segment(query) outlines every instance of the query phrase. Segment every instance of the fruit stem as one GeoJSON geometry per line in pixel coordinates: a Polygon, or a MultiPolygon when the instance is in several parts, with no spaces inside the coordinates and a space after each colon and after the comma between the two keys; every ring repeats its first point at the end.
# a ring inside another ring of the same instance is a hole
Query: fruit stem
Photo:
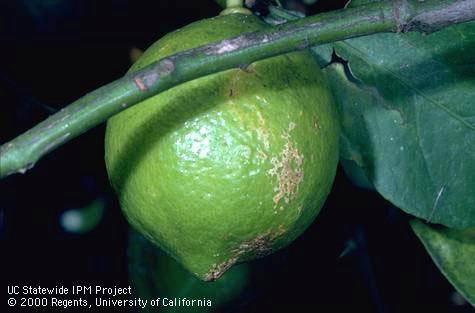
{"type": "Polygon", "coordinates": [[[242,0],[226,0],[226,9],[223,10],[219,15],[235,14],[239,13],[248,15],[253,13],[251,11],[244,7],[244,1],[242,0]]]}
{"type": "Polygon", "coordinates": [[[453,24],[475,20],[475,0],[434,0],[428,1],[400,0],[390,1],[372,2],[358,7],[328,12],[304,18],[269,28],[263,31],[245,34],[175,54],[155,62],[137,72],[131,73],[92,92],[79,99],[16,138],[0,146],[0,178],[16,173],[24,173],[34,165],[41,157],[125,109],[148,98],[182,83],[207,75],[252,63],[259,60],[321,44],[378,33],[415,31],[425,33],[433,32],[453,24]]]}
{"type": "Polygon", "coordinates": [[[239,7],[237,8],[242,8],[244,4],[244,0],[226,0],[226,8],[234,8],[239,7]]]}

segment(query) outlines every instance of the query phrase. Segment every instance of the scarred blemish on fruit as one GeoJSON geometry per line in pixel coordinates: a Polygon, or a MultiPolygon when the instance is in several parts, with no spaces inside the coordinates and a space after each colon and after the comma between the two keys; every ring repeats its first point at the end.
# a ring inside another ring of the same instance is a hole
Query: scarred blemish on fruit
{"type": "Polygon", "coordinates": [[[265,120],[262,115],[261,111],[257,111],[258,124],[258,128],[256,129],[257,135],[260,141],[263,143],[266,150],[269,149],[269,134],[268,129],[267,129],[265,120]]]}
{"type": "Polygon", "coordinates": [[[278,230],[277,235],[279,236],[284,234],[286,230],[284,225],[282,224],[281,223],[278,227],[278,230]]]}
{"type": "Polygon", "coordinates": [[[258,158],[262,160],[263,161],[264,161],[268,158],[267,154],[266,154],[261,150],[259,149],[258,148],[257,153],[258,158]]]}
{"type": "Polygon", "coordinates": [[[249,258],[253,259],[256,258],[261,258],[273,252],[273,244],[276,239],[284,234],[286,230],[285,231],[284,225],[280,224],[276,232],[268,231],[252,239],[243,242],[231,252],[232,256],[227,260],[218,264],[213,264],[209,272],[205,275],[204,280],[207,281],[215,281],[225,273],[228,269],[239,261],[243,261],[249,258]]]}
{"type": "Polygon", "coordinates": [[[278,157],[273,157],[271,161],[273,168],[267,172],[271,177],[276,177],[277,185],[273,190],[277,192],[273,198],[276,207],[281,200],[283,199],[285,203],[289,203],[296,195],[301,184],[304,178],[304,174],[302,166],[304,157],[294,145],[291,140],[290,136],[290,132],[295,128],[296,124],[291,122],[288,128],[281,137],[287,140],[282,151],[278,157]]]}
{"type": "Polygon", "coordinates": [[[263,257],[271,253],[273,244],[276,238],[283,234],[279,227],[279,231],[275,232],[268,231],[252,239],[242,242],[237,248],[233,250],[233,253],[236,257],[246,259],[250,253],[252,254],[252,258],[258,258],[263,257]]]}
{"type": "Polygon", "coordinates": [[[261,112],[259,111],[257,111],[258,122],[259,126],[264,128],[266,125],[266,124],[261,112]]]}
{"type": "Polygon", "coordinates": [[[214,281],[221,277],[229,268],[237,262],[238,258],[239,257],[233,257],[219,264],[213,264],[213,265],[210,271],[205,275],[204,280],[207,281],[214,281]]]}

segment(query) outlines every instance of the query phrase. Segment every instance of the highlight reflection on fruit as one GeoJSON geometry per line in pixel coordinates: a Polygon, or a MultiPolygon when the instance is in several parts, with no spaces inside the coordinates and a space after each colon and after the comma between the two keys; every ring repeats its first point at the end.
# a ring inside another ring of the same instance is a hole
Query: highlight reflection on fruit
{"type": "MultiPolygon", "coordinates": [[[[106,164],[111,182],[118,195],[123,210],[129,222],[147,238],[162,248],[202,280],[215,280],[234,264],[263,256],[287,245],[305,230],[317,215],[331,188],[338,159],[338,125],[330,94],[317,64],[308,52],[301,51],[267,59],[243,67],[211,75],[185,83],[151,98],[111,118],[108,123],[106,137],[106,164]]],[[[253,15],[229,14],[196,22],[165,36],[150,47],[130,70],[135,71],[167,55],[247,32],[260,30],[268,27],[253,15]]]]}

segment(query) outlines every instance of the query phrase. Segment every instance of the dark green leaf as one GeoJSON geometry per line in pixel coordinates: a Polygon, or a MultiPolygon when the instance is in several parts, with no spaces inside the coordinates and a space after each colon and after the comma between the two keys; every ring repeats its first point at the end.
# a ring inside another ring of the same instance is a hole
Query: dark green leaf
{"type": "MultiPolygon", "coordinates": [[[[475,225],[475,23],[471,22],[447,28],[431,35],[412,34],[381,34],[334,43],[335,54],[348,61],[347,68],[335,63],[323,69],[328,74],[341,115],[343,134],[341,142],[341,157],[353,161],[364,170],[379,193],[406,212],[435,223],[440,223],[450,227],[463,228],[475,225]]],[[[319,59],[328,59],[328,48],[325,56],[320,54],[319,59]]]]}
{"type": "Polygon", "coordinates": [[[346,175],[354,185],[361,188],[369,190],[374,190],[374,187],[367,177],[363,169],[359,166],[353,161],[341,158],[340,163],[346,175]]]}
{"type": "Polygon", "coordinates": [[[326,66],[331,62],[333,50],[333,44],[331,43],[329,44],[325,44],[317,46],[311,47],[310,49],[316,60],[319,63],[320,67],[324,68],[326,66]]]}
{"type": "Polygon", "coordinates": [[[475,228],[463,230],[457,230],[442,228],[436,228],[428,225],[418,220],[413,220],[411,223],[412,228],[423,244],[435,263],[441,271],[460,293],[475,307],[475,228]]]}

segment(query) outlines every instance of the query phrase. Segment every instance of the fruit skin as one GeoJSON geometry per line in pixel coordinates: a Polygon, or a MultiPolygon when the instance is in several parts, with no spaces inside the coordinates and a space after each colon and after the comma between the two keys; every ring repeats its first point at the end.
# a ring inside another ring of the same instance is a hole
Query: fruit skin
{"type": "MultiPolygon", "coordinates": [[[[338,160],[338,122],[328,87],[317,64],[308,52],[300,51],[253,63],[244,69],[234,69],[193,80],[155,96],[120,113],[108,121],[105,142],[105,159],[110,180],[119,197],[120,204],[129,222],[147,238],[162,248],[198,277],[206,281],[218,279],[233,264],[260,257],[285,246],[301,234],[317,215],[331,188],[338,160]]],[[[211,42],[235,36],[245,32],[260,30],[268,27],[253,15],[230,14],[196,22],[167,35],[151,46],[130,70],[135,71],[165,56],[211,42]]]]}

